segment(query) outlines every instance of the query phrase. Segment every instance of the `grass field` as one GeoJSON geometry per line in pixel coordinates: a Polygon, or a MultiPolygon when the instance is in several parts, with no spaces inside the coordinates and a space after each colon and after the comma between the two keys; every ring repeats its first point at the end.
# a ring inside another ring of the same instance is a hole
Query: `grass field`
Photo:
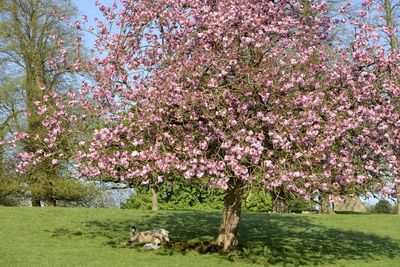
{"type": "Polygon", "coordinates": [[[134,223],[142,228],[164,227],[171,231],[171,240],[178,243],[184,241],[196,242],[210,240],[216,235],[220,218],[220,212],[204,212],[194,211],[170,212],[164,211],[156,213],[132,210],[102,209],[35,208],[12,208],[0,207],[0,266],[191,266],[260,266],[270,264],[277,266],[308,265],[331,266],[400,266],[400,216],[394,215],[273,215],[258,213],[247,213],[243,215],[240,231],[240,247],[237,253],[220,254],[216,253],[202,254],[192,250],[185,251],[165,249],[149,252],[143,251],[139,248],[128,248],[124,244],[128,237],[129,226],[134,223]]]}

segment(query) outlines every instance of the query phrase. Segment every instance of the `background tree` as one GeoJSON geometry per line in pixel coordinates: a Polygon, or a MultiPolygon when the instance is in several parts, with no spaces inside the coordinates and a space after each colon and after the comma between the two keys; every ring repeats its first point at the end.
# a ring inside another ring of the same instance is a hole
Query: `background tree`
{"type": "MultiPolygon", "coordinates": [[[[199,210],[214,209],[222,209],[224,201],[224,190],[217,188],[211,188],[201,180],[196,182],[188,181],[174,177],[162,183],[158,184],[157,196],[159,204],[159,208],[163,210],[187,210],[194,209],[199,210]]],[[[270,212],[272,209],[272,200],[269,191],[263,188],[254,187],[251,191],[247,192],[242,203],[242,209],[246,211],[261,212],[270,212]]],[[[138,184],[135,188],[136,194],[132,196],[128,202],[124,204],[123,208],[148,210],[152,209],[151,202],[150,188],[138,184]]]]}
{"type": "MultiPolygon", "coordinates": [[[[21,112],[21,104],[24,100],[21,86],[21,82],[19,78],[12,78],[13,72],[8,71],[3,71],[0,75],[0,144],[5,143],[10,136],[7,137],[7,134],[14,130],[21,112]]],[[[21,179],[18,179],[15,172],[15,165],[9,155],[7,156],[4,146],[0,145],[0,201],[4,204],[10,204],[17,203],[13,200],[22,193],[21,189],[22,189],[21,179]]],[[[7,69],[3,61],[0,65],[4,70],[7,69]]]]}
{"type": "MultiPolygon", "coordinates": [[[[377,0],[355,1],[343,1],[329,0],[329,17],[334,21],[343,21],[342,26],[337,26],[337,37],[341,46],[348,46],[353,49],[355,40],[361,29],[360,24],[365,25],[369,27],[377,29],[370,37],[377,45],[393,52],[398,52],[399,19],[399,15],[400,1],[396,0],[377,0]]],[[[325,196],[322,203],[328,203],[327,195],[325,196]]],[[[400,203],[399,195],[396,195],[397,203],[400,203]]],[[[400,206],[396,205],[398,211],[400,210],[400,206]]],[[[381,174],[382,176],[388,174],[381,174]]],[[[323,207],[327,205],[320,205],[323,207]]]]}
{"type": "MultiPolygon", "coordinates": [[[[384,7],[385,11],[385,20],[387,28],[386,33],[390,41],[390,47],[392,51],[398,53],[399,46],[398,41],[399,27],[399,23],[398,19],[399,17],[400,1],[383,0],[384,7]]],[[[396,190],[396,198],[397,202],[395,208],[396,213],[400,215],[400,186],[398,186],[396,190]]],[[[400,156],[398,153],[397,156],[400,156]]]]}
{"type": "MultiPolygon", "coordinates": [[[[36,102],[42,100],[43,94],[40,86],[49,86],[57,90],[65,90],[67,84],[67,78],[70,71],[63,67],[51,65],[51,61],[74,47],[73,44],[78,36],[77,32],[62,21],[76,14],[76,8],[70,0],[2,0],[0,4],[0,58],[6,68],[13,69],[16,81],[21,85],[17,88],[23,89],[22,94],[23,98],[15,99],[12,109],[5,110],[4,127],[13,118],[20,117],[20,123],[16,128],[26,128],[29,135],[34,136],[43,136],[42,118],[37,112],[36,102]],[[31,116],[21,118],[20,110],[26,110],[31,116]]],[[[48,161],[42,167],[38,167],[34,175],[26,175],[27,181],[31,186],[32,198],[32,204],[36,206],[40,205],[40,199],[35,188],[42,192],[49,191],[44,200],[55,205],[55,201],[51,196],[52,184],[50,180],[57,176],[57,169],[48,167],[48,161]]],[[[24,143],[22,149],[28,152],[37,151],[36,142],[24,143]]],[[[8,131],[3,127],[3,136],[8,131]]],[[[11,93],[9,97],[16,97],[11,93]]]]}

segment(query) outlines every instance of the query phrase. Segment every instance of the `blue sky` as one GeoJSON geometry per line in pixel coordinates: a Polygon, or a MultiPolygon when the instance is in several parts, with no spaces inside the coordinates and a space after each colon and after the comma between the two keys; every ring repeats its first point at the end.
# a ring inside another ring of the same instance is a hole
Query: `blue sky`
{"type": "MultiPolygon", "coordinates": [[[[83,15],[87,15],[89,20],[88,25],[94,25],[94,18],[98,17],[96,18],[102,19],[102,15],[98,8],[95,4],[96,0],[73,0],[73,1],[78,8],[78,13],[79,17],[83,15]]],[[[86,42],[86,47],[91,48],[94,42],[94,37],[88,34],[84,35],[84,39],[86,42]]],[[[114,0],[100,0],[100,2],[104,4],[106,6],[110,6],[116,1],[114,0]]]]}
{"type": "MultiPolygon", "coordinates": [[[[90,18],[92,19],[95,17],[99,17],[101,14],[95,4],[95,0],[72,0],[79,9],[80,16],[81,15],[86,15],[90,18]]],[[[114,0],[101,0],[101,2],[107,6],[111,6],[114,2],[114,0]]]]}

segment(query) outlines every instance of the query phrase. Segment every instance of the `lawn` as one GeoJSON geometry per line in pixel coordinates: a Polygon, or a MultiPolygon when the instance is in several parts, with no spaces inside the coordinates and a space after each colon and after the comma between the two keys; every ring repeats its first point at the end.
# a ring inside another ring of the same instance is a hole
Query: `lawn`
{"type": "Polygon", "coordinates": [[[240,245],[238,252],[221,255],[217,253],[203,254],[193,250],[165,249],[149,252],[143,251],[139,248],[130,248],[125,246],[130,224],[136,224],[141,228],[164,227],[170,230],[172,240],[177,247],[183,241],[197,242],[210,240],[217,234],[220,212],[188,211],[174,212],[162,211],[158,213],[132,210],[67,208],[12,208],[0,207],[0,266],[192,266],[261,266],[267,264],[278,266],[307,265],[338,266],[400,266],[400,216],[394,215],[274,215],[259,213],[244,213],[239,235],[240,245]]]}

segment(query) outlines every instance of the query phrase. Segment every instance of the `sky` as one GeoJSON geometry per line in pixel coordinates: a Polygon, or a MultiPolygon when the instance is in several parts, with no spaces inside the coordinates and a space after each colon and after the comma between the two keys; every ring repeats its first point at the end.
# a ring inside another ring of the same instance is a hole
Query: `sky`
{"type": "MultiPolygon", "coordinates": [[[[97,18],[101,19],[102,15],[98,8],[95,4],[96,0],[73,0],[73,1],[78,8],[78,15],[80,18],[83,14],[87,16],[89,21],[87,25],[87,26],[92,25],[94,25],[94,18],[98,17],[97,18]]],[[[91,48],[94,43],[94,38],[91,34],[86,34],[84,37],[85,43],[87,47],[91,48]]],[[[100,0],[101,4],[102,3],[107,7],[112,5],[115,1],[116,0],[100,0]]]]}
{"type": "MultiPolygon", "coordinates": [[[[72,0],[79,9],[80,16],[81,15],[86,15],[90,18],[98,17],[102,15],[101,14],[95,4],[95,0],[72,0]]],[[[111,6],[114,2],[114,0],[101,0],[101,4],[102,3],[107,6],[111,6]]]]}

